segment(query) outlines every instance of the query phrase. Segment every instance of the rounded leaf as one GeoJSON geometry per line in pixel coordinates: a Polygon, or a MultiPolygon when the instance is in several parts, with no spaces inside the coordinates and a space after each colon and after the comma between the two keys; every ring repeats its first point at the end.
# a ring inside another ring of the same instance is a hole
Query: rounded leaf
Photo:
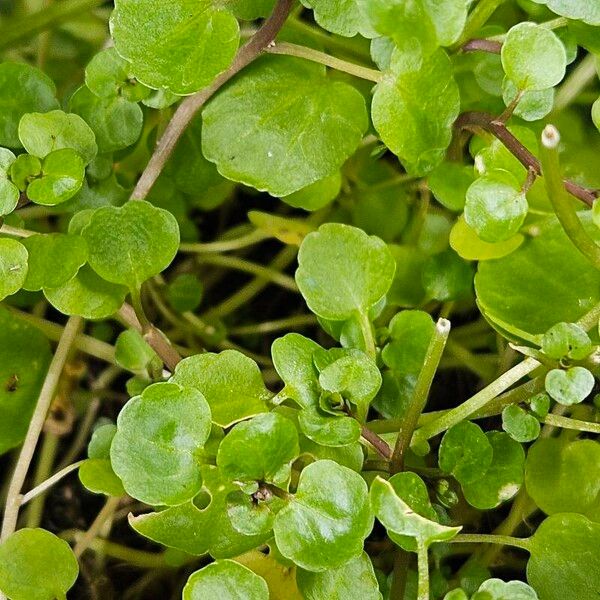
{"type": "Polygon", "coordinates": [[[15,293],[21,289],[26,280],[28,268],[28,252],[23,244],[15,240],[8,238],[0,238],[0,300],[15,293]]]}
{"type": "Polygon", "coordinates": [[[510,405],[505,407],[502,413],[502,429],[509,434],[511,438],[518,442],[524,443],[536,440],[540,433],[540,423],[534,416],[529,414],[517,405],[510,405]]]}
{"type": "Polygon", "coordinates": [[[541,349],[548,357],[558,360],[565,358],[580,360],[588,356],[592,350],[592,343],[588,335],[584,329],[575,323],[557,323],[546,332],[542,338],[541,349]]]}
{"type": "Polygon", "coordinates": [[[553,369],[547,373],[545,380],[545,389],[552,399],[566,406],[581,403],[593,390],[595,383],[594,375],[584,367],[576,366],[566,370],[558,369],[553,369]]]}

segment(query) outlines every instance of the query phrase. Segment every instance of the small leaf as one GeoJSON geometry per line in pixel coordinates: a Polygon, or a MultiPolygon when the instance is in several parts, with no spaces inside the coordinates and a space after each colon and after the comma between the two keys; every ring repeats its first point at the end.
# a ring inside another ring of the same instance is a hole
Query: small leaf
{"type": "Polygon", "coordinates": [[[36,68],[25,63],[3,62],[0,66],[0,104],[2,108],[0,116],[0,145],[15,148],[22,148],[18,133],[19,122],[25,114],[35,112],[41,113],[59,108],[59,103],[56,97],[56,88],[51,79],[41,71],[36,68]]]}
{"type": "Polygon", "coordinates": [[[373,527],[373,518],[369,504],[367,486],[360,475],[330,460],[319,460],[304,468],[300,475],[297,492],[291,501],[277,514],[274,525],[275,540],[280,551],[283,555],[304,569],[317,572],[339,567],[351,559],[361,555],[364,540],[373,527]]]}
{"type": "Polygon", "coordinates": [[[543,90],[557,85],[564,78],[566,66],[566,52],[563,44],[551,30],[537,24],[529,22],[521,22],[510,29],[502,46],[501,57],[503,67],[509,79],[521,90],[543,90]]]}
{"type": "Polygon", "coordinates": [[[186,0],[173,0],[167,4],[159,0],[117,0],[111,20],[111,31],[118,53],[131,63],[131,70],[138,80],[153,88],[165,88],[177,94],[190,94],[210,84],[217,75],[229,67],[238,48],[239,30],[237,21],[233,15],[222,8],[222,4],[213,0],[201,0],[191,4],[186,0]]]}
{"type": "Polygon", "coordinates": [[[57,598],[66,598],[66,593],[75,583],[79,571],[78,562],[67,542],[60,539],[46,530],[25,528],[17,531],[8,537],[0,546],[0,590],[13,600],[53,600],[57,598]]]}
{"type": "Polygon", "coordinates": [[[227,515],[234,529],[244,535],[262,535],[269,534],[272,530],[275,517],[277,513],[284,504],[284,501],[274,496],[266,500],[256,501],[255,498],[241,491],[233,491],[227,498],[227,515]]]}
{"type": "Polygon", "coordinates": [[[105,459],[87,458],[79,468],[79,478],[83,486],[89,491],[93,493],[116,497],[120,497],[126,494],[122,481],[114,472],[109,459],[105,459]]]}
{"type": "Polygon", "coordinates": [[[234,350],[226,350],[218,354],[210,353],[199,354],[182,360],[177,366],[170,381],[199,390],[207,400],[211,410],[213,422],[223,427],[228,427],[237,422],[260,413],[267,412],[266,402],[273,396],[265,387],[258,365],[253,360],[234,350]]]}
{"type": "Polygon", "coordinates": [[[373,509],[377,517],[390,532],[415,539],[417,544],[428,546],[436,542],[442,542],[451,539],[460,531],[461,527],[448,527],[426,518],[415,512],[403,499],[398,496],[391,483],[377,476],[371,485],[370,496],[373,509]]]}
{"type": "Polygon", "coordinates": [[[110,206],[100,208],[94,212],[88,224],[82,231],[82,235],[88,243],[89,251],[89,264],[101,277],[113,283],[125,285],[130,289],[137,289],[146,280],[162,271],[171,263],[177,252],[179,245],[179,229],[175,217],[167,211],[153,206],[147,202],[138,201],[125,204],[122,208],[110,206]]]}
{"type": "Polygon", "coordinates": [[[342,224],[329,223],[321,226],[317,232],[310,233],[303,241],[298,257],[299,268],[296,272],[296,281],[310,309],[320,317],[333,320],[346,320],[357,312],[364,314],[382,298],[388,290],[392,282],[395,268],[395,263],[385,243],[373,236],[369,237],[362,230],[342,224]]]}
{"type": "Polygon", "coordinates": [[[172,383],[157,383],[146,388],[142,394],[130,400],[120,412],[117,424],[118,429],[111,446],[111,463],[115,472],[121,479],[128,494],[135,498],[152,505],[174,505],[181,504],[195,496],[201,488],[201,480],[198,456],[210,434],[210,409],[202,394],[192,388],[185,388],[172,383]]]}
{"type": "Polygon", "coordinates": [[[565,371],[560,369],[553,369],[547,373],[545,380],[545,388],[551,398],[560,403],[567,406],[579,403],[586,399],[593,389],[595,384],[594,377],[590,371],[583,367],[577,366],[569,368],[565,371]]]}
{"type": "Polygon", "coordinates": [[[37,234],[24,239],[22,243],[28,251],[28,267],[27,276],[22,288],[35,292],[44,288],[55,288],[64,284],[74,277],[82,266],[86,263],[88,254],[86,242],[80,236],[57,233],[50,234],[37,234]]]}
{"type": "Polygon", "coordinates": [[[505,582],[499,579],[489,579],[480,586],[476,594],[472,596],[472,600],[538,600],[538,597],[534,589],[522,581],[513,581],[505,582]]]}
{"type": "Polygon", "coordinates": [[[355,151],[367,128],[368,121],[363,97],[353,86],[327,78],[323,67],[294,58],[279,56],[266,56],[255,62],[214,98],[203,112],[203,133],[202,146],[205,156],[215,164],[222,175],[278,197],[286,196],[337,172],[347,158],[355,151]]]}
{"type": "Polygon", "coordinates": [[[31,113],[24,115],[19,124],[19,139],[28,153],[42,159],[54,151],[67,148],[74,150],[84,161],[87,166],[97,155],[98,149],[93,131],[79,115],[69,114],[59,110],[55,110],[47,113],[31,113]]]}
{"type": "Polygon", "coordinates": [[[181,274],[168,284],[166,291],[166,295],[170,305],[176,311],[181,313],[189,311],[194,311],[200,304],[202,300],[204,289],[202,284],[194,274],[181,274]]]}
{"type": "Polygon", "coordinates": [[[472,167],[459,164],[459,163],[446,161],[441,163],[429,174],[428,179],[429,186],[431,191],[440,204],[453,211],[459,212],[463,210],[465,204],[467,191],[469,187],[473,182],[475,177],[474,172],[472,167]]]}
{"type": "Polygon", "coordinates": [[[519,230],[523,223],[528,211],[528,204],[524,193],[520,188],[518,181],[508,171],[491,170],[471,184],[467,191],[464,217],[467,224],[474,229],[483,241],[491,243],[505,241],[513,237],[519,230]]]}
{"type": "Polygon", "coordinates": [[[538,438],[540,431],[540,423],[534,416],[529,414],[519,406],[514,404],[505,407],[502,413],[502,429],[509,434],[511,438],[518,442],[524,443],[533,441],[538,438]]]}
{"type": "Polygon", "coordinates": [[[371,560],[367,554],[363,552],[360,556],[352,559],[338,568],[317,573],[298,569],[296,576],[299,590],[305,600],[381,600],[381,595],[371,560]]]}
{"type": "MultiPolygon", "coordinates": [[[[514,109],[513,115],[521,118],[526,121],[535,121],[541,119],[551,112],[554,102],[554,88],[550,87],[542,90],[532,90],[523,92],[519,101],[514,109]]],[[[517,98],[519,91],[513,82],[509,79],[505,77],[502,88],[502,95],[504,101],[507,107],[517,98]]]]}
{"type": "Polygon", "coordinates": [[[0,238],[0,300],[15,293],[21,289],[26,280],[28,269],[28,252],[23,244],[15,240],[8,238],[0,238]]]}
{"type": "Polygon", "coordinates": [[[586,331],[578,325],[573,323],[557,323],[546,332],[542,339],[541,350],[549,357],[558,360],[565,358],[570,358],[576,360],[581,360],[587,357],[592,351],[592,343],[586,331]]]}
{"type": "Polygon", "coordinates": [[[303,0],[303,4],[308,7],[313,9],[315,20],[321,27],[333,33],[347,37],[352,37],[359,33],[364,37],[370,38],[377,37],[377,33],[370,26],[361,7],[361,0],[335,0],[331,1],[323,0],[303,0]]]}
{"type": "Polygon", "coordinates": [[[281,198],[283,202],[293,207],[303,209],[307,211],[315,211],[324,207],[333,201],[340,193],[342,181],[341,173],[337,172],[332,175],[326,177],[281,198]]]}
{"type": "Polygon", "coordinates": [[[298,220],[258,211],[250,211],[248,214],[248,220],[260,231],[281,241],[285,244],[299,246],[308,233],[314,231],[314,227],[305,221],[298,220]]]}
{"type": "Polygon", "coordinates": [[[265,580],[246,567],[231,560],[220,560],[197,571],[190,576],[183,591],[182,600],[204,600],[208,598],[213,598],[221,600],[269,600],[269,592],[265,580]]]}
{"type": "Polygon", "coordinates": [[[600,26],[600,4],[595,0],[586,1],[580,0],[534,0],[538,3],[547,5],[549,9],[559,15],[573,19],[578,19],[590,25],[600,26]]]}
{"type": "Polygon", "coordinates": [[[299,426],[302,431],[309,439],[318,444],[329,447],[342,447],[357,442],[360,437],[361,430],[359,422],[355,419],[351,417],[345,416],[340,412],[333,416],[324,412],[317,407],[308,407],[300,411],[298,418],[299,426]]]}
{"type": "Polygon", "coordinates": [[[258,415],[234,426],[221,443],[217,455],[217,465],[225,477],[231,480],[267,482],[282,485],[289,479],[292,463],[299,454],[298,434],[294,425],[290,420],[276,413],[267,413],[258,415]]]}
{"type": "Polygon", "coordinates": [[[155,353],[137,330],[129,329],[120,333],[115,344],[115,359],[118,364],[124,368],[136,372],[144,372],[151,361],[157,357],[155,353]]]}

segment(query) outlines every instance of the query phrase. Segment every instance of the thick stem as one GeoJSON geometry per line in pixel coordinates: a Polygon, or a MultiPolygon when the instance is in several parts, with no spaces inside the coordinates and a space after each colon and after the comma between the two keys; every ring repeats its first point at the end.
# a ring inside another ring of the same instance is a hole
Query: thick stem
{"type": "Polygon", "coordinates": [[[417,380],[413,396],[402,422],[391,460],[390,470],[392,474],[399,472],[403,469],[405,455],[409,447],[420,416],[427,402],[429,392],[449,335],[451,326],[450,321],[441,317],[436,324],[434,332],[428,347],[425,359],[417,380]]]}
{"type": "Polygon", "coordinates": [[[61,374],[82,322],[81,317],[70,317],[50,365],[44,382],[22,446],[8,490],[6,505],[2,526],[0,541],[4,541],[15,531],[22,498],[21,493],[48,410],[52,402],[61,374]]]}
{"type": "Polygon", "coordinates": [[[147,195],[159,176],[182,134],[197,113],[204,105],[220,88],[259,56],[266,47],[270,45],[285,22],[293,4],[293,0],[279,0],[272,14],[255,34],[238,52],[231,66],[214,80],[212,84],[184,100],[179,106],[159,142],[149,162],[141,176],[131,196],[131,200],[143,200],[147,195]]]}
{"type": "Polygon", "coordinates": [[[507,545],[529,551],[531,544],[529,538],[518,538],[504,535],[484,534],[459,534],[447,542],[452,543],[487,543],[507,545]]]}
{"type": "Polygon", "coordinates": [[[363,79],[377,83],[382,80],[382,74],[379,70],[372,69],[346,61],[319,51],[303,46],[285,42],[280,42],[271,45],[264,50],[268,53],[292,56],[301,58],[327,66],[336,70],[344,72],[357,77],[363,79]]]}
{"type": "Polygon", "coordinates": [[[560,141],[559,131],[552,125],[547,125],[542,134],[540,152],[546,190],[557,217],[566,234],[574,245],[590,262],[596,269],[600,270],[600,248],[584,228],[571,201],[566,192],[564,184],[560,174],[561,173],[558,148],[560,141]]]}
{"type": "Polygon", "coordinates": [[[426,545],[421,542],[417,542],[418,573],[418,579],[417,600],[429,600],[430,596],[429,591],[429,567],[428,550],[426,545]]]}
{"type": "Polygon", "coordinates": [[[363,425],[361,427],[361,437],[370,443],[380,455],[386,460],[390,460],[392,456],[392,451],[389,445],[377,434],[363,425]]]}
{"type": "Polygon", "coordinates": [[[549,413],[544,419],[545,424],[560,428],[592,433],[600,434],[600,423],[596,423],[587,421],[583,421],[549,413]]]}

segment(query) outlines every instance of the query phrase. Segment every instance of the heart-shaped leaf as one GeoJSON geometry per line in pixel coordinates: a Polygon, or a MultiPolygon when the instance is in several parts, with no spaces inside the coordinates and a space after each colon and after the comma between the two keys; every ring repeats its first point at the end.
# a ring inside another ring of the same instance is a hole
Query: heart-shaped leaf
{"type": "Polygon", "coordinates": [[[502,429],[509,434],[511,438],[518,442],[524,443],[533,441],[540,435],[540,423],[534,416],[529,414],[516,404],[505,407],[502,413],[502,429]]]}
{"type": "Polygon", "coordinates": [[[565,371],[560,369],[553,369],[547,373],[545,380],[545,387],[548,394],[556,401],[567,406],[580,403],[591,393],[595,384],[595,379],[591,372],[583,367],[578,366],[569,368],[565,371]]]}

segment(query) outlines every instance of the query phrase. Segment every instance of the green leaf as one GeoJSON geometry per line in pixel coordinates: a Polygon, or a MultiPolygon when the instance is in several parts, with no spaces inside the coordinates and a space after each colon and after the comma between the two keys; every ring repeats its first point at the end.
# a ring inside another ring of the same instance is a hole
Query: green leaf
{"type": "Polygon", "coordinates": [[[368,499],[367,486],[360,475],[330,460],[319,460],[309,465],[301,472],[295,497],[276,515],[274,526],[275,540],[281,553],[303,569],[316,572],[339,567],[351,559],[361,555],[364,540],[373,527],[373,518],[368,499]]]}
{"type": "Polygon", "coordinates": [[[323,28],[333,33],[347,37],[353,37],[358,33],[364,37],[371,38],[379,36],[368,23],[361,5],[361,0],[302,0],[303,4],[309,8],[313,9],[315,21],[323,28]]]}
{"type": "Polygon", "coordinates": [[[592,343],[586,331],[578,325],[573,323],[557,323],[546,332],[542,338],[541,349],[548,357],[558,360],[565,358],[577,360],[581,360],[587,357],[592,351],[592,343]]]}
{"type": "Polygon", "coordinates": [[[381,600],[382,598],[372,564],[368,555],[364,552],[359,556],[352,559],[338,568],[327,570],[323,572],[313,572],[297,569],[296,580],[300,591],[305,600],[381,600]]]}
{"type": "Polygon", "coordinates": [[[567,406],[580,403],[592,392],[595,384],[595,379],[591,372],[584,367],[576,366],[565,370],[557,369],[553,369],[547,373],[545,380],[545,388],[551,398],[563,405],[567,406]]]}
{"type": "Polygon", "coordinates": [[[527,578],[542,600],[554,600],[594,598],[597,594],[600,586],[600,569],[597,559],[597,550],[600,544],[600,525],[592,522],[582,515],[565,513],[552,516],[543,521],[531,539],[530,546],[531,557],[527,566],[527,578]]]}
{"type": "Polygon", "coordinates": [[[410,307],[419,305],[424,299],[425,295],[425,291],[421,283],[421,272],[426,256],[420,249],[413,246],[405,245],[397,245],[392,244],[388,247],[395,260],[396,266],[394,278],[386,297],[388,304],[395,306],[401,306],[410,307]]]}
{"type": "MultiPolygon", "coordinates": [[[[600,291],[597,284],[597,272],[568,239],[555,218],[536,223],[539,235],[529,238],[513,253],[497,260],[480,262],[475,281],[478,302],[484,314],[493,322],[505,323],[532,336],[545,333],[550,327],[558,322],[575,322],[600,302],[600,291]]],[[[600,230],[595,229],[585,214],[580,218],[592,234],[600,241],[600,230]]]]}
{"type": "Polygon", "coordinates": [[[0,145],[15,148],[22,148],[18,133],[19,122],[25,114],[33,112],[44,112],[59,108],[59,103],[56,97],[56,87],[49,77],[36,68],[24,63],[3,62],[0,66],[0,105],[2,109],[0,113],[0,145]]]}
{"type": "Polygon", "coordinates": [[[88,491],[98,494],[103,494],[107,496],[120,497],[126,494],[122,481],[114,472],[109,459],[105,459],[87,458],[79,468],[79,478],[82,484],[88,491]]]}
{"type": "Polygon", "coordinates": [[[210,434],[210,408],[201,393],[194,389],[170,383],[156,383],[146,388],[142,394],[130,400],[120,412],[117,424],[118,429],[111,446],[111,463],[116,474],[120,477],[128,494],[150,505],[174,505],[181,504],[195,496],[201,488],[201,480],[198,456],[210,434]]]}
{"type": "Polygon", "coordinates": [[[172,308],[178,312],[194,311],[201,303],[204,291],[203,285],[195,275],[186,273],[179,275],[172,281],[168,285],[166,289],[166,296],[172,308]]]}
{"type": "Polygon", "coordinates": [[[529,414],[517,405],[510,405],[505,407],[502,413],[502,428],[509,434],[511,438],[518,442],[524,443],[533,441],[538,438],[540,431],[540,423],[534,416],[529,414]]]}
{"type": "Polygon", "coordinates": [[[549,411],[550,407],[550,399],[548,395],[544,393],[540,393],[531,398],[530,403],[530,408],[533,413],[542,421],[547,415],[549,411]]]}
{"type": "Polygon", "coordinates": [[[505,582],[499,579],[489,579],[480,586],[476,594],[472,596],[472,600],[538,600],[537,594],[530,586],[523,582],[519,581],[513,581],[505,582]]]}
{"type": "Polygon", "coordinates": [[[176,548],[189,554],[198,556],[209,552],[213,557],[222,558],[235,557],[264,543],[271,534],[251,535],[243,535],[235,530],[227,513],[227,499],[230,493],[239,490],[236,485],[222,478],[216,467],[206,465],[201,468],[203,490],[193,501],[156,512],[129,518],[130,524],[135,531],[152,540],[171,548],[176,548]],[[201,504],[205,492],[209,497],[208,505],[201,504]]]}
{"type": "Polygon", "coordinates": [[[423,266],[422,275],[422,283],[428,297],[442,302],[464,298],[469,295],[472,286],[473,274],[471,266],[450,249],[439,254],[429,257],[423,266]]]}
{"type": "Polygon", "coordinates": [[[308,407],[301,410],[298,417],[300,429],[309,439],[318,444],[329,447],[342,447],[355,442],[360,438],[361,429],[358,421],[354,418],[345,416],[340,412],[333,416],[324,412],[316,407],[308,407]]]}
{"type": "Polygon", "coordinates": [[[485,434],[493,450],[493,459],[488,469],[482,477],[468,482],[461,482],[464,495],[469,504],[481,510],[491,509],[512,498],[518,491],[523,480],[523,476],[525,456],[522,446],[505,433],[493,431],[485,434]]]}
{"type": "Polygon", "coordinates": [[[28,153],[41,159],[57,150],[68,148],[76,151],[87,165],[94,159],[98,152],[98,147],[96,143],[94,132],[80,116],[73,114],[68,114],[60,110],[54,110],[47,113],[27,113],[20,121],[18,131],[21,142],[28,153]]]}
{"type": "Polygon", "coordinates": [[[66,598],[66,593],[76,581],[79,569],[77,560],[67,542],[60,539],[46,530],[25,528],[17,531],[8,537],[0,546],[0,590],[13,600],[53,600],[57,598],[66,598]]]}
{"type": "Polygon", "coordinates": [[[277,513],[283,505],[284,501],[274,496],[268,499],[258,501],[252,496],[247,494],[242,491],[235,491],[228,495],[227,510],[227,515],[234,529],[244,535],[259,535],[270,534],[272,530],[275,517],[277,513]]]}
{"type": "Polygon", "coordinates": [[[345,320],[357,313],[364,314],[386,294],[393,280],[395,263],[387,246],[379,238],[367,236],[362,230],[346,225],[330,223],[321,226],[317,232],[310,233],[303,241],[298,257],[299,266],[296,272],[296,282],[310,309],[320,317],[333,320],[345,320]]]}
{"type": "Polygon", "coordinates": [[[131,70],[137,79],[152,88],[164,88],[177,94],[190,94],[210,84],[217,75],[229,67],[237,50],[239,41],[239,29],[237,21],[233,15],[222,8],[222,3],[212,0],[203,0],[192,2],[188,0],[174,0],[166,4],[158,0],[117,0],[111,20],[111,31],[118,53],[131,63],[131,70]]]}
{"type": "Polygon", "coordinates": [[[412,63],[410,57],[396,51],[393,56],[391,66],[375,89],[372,105],[372,115],[373,123],[382,140],[391,151],[398,156],[408,173],[415,176],[424,176],[443,161],[446,150],[451,140],[453,123],[458,116],[460,101],[458,88],[454,80],[450,60],[443,50],[438,50],[418,64],[412,63]]]}
{"type": "Polygon", "coordinates": [[[20,196],[18,187],[14,183],[9,180],[9,174],[11,169],[11,165],[15,162],[16,158],[13,152],[5,148],[0,148],[0,215],[6,215],[12,212],[16,208],[20,196]]]}
{"type": "Polygon", "coordinates": [[[28,265],[27,276],[23,285],[24,290],[35,291],[45,288],[55,288],[64,284],[74,277],[82,266],[86,263],[88,252],[86,243],[80,236],[57,233],[37,234],[23,239],[22,243],[28,251],[28,265]]]}
{"type": "Polygon", "coordinates": [[[272,12],[275,4],[275,0],[227,0],[226,4],[227,8],[233,12],[238,19],[247,20],[251,21],[261,17],[268,17],[272,12]]]}
{"type": "Polygon", "coordinates": [[[78,315],[88,319],[102,319],[112,316],[123,304],[127,291],[126,287],[106,281],[98,276],[89,266],[85,265],[79,270],[78,274],[60,287],[44,289],[44,294],[48,301],[60,312],[70,315],[78,315]]]}
{"type": "MultiPolygon", "coordinates": [[[[551,112],[554,102],[554,88],[550,87],[542,90],[533,90],[522,92],[522,95],[515,108],[513,114],[521,118],[526,121],[535,121],[541,119],[551,112]]],[[[507,107],[515,100],[519,92],[514,83],[509,79],[505,77],[502,88],[502,95],[504,101],[507,107]]]]}
{"type": "Polygon", "coordinates": [[[528,205],[525,195],[515,177],[507,171],[491,170],[473,182],[467,191],[464,216],[466,223],[476,231],[478,236],[484,241],[491,243],[505,241],[511,238],[518,232],[524,221],[528,211],[528,205]]]}
{"type": "Polygon", "coordinates": [[[158,357],[152,349],[137,330],[129,329],[119,334],[115,344],[115,359],[118,364],[124,368],[136,372],[144,372],[151,361],[158,357]]]}
{"type": "Polygon", "coordinates": [[[127,202],[122,208],[110,206],[100,208],[94,212],[88,224],[82,231],[82,235],[88,243],[89,251],[89,264],[101,277],[113,283],[125,285],[130,289],[138,289],[144,281],[164,270],[171,262],[177,253],[179,245],[179,229],[175,217],[168,211],[155,207],[144,201],[127,202]]]}
{"type": "Polygon", "coordinates": [[[86,87],[82,86],[72,96],[69,103],[70,110],[84,119],[91,128],[95,135],[99,153],[109,153],[124,149],[134,144],[141,135],[143,123],[143,114],[139,105],[120,96],[101,98],[95,95],[86,87]]]}
{"type": "Polygon", "coordinates": [[[267,402],[272,396],[265,386],[258,366],[253,360],[234,350],[226,350],[218,354],[212,353],[199,354],[182,360],[177,366],[171,381],[179,384],[197,389],[204,395],[210,405],[213,422],[223,427],[228,427],[239,421],[267,411],[267,402]]]}
{"type": "Polygon", "coordinates": [[[219,172],[229,179],[240,182],[279,197],[288,195],[337,172],[346,159],[355,151],[367,128],[368,121],[363,97],[355,88],[343,82],[330,80],[321,66],[294,58],[278,56],[269,56],[256,61],[214,98],[203,112],[203,150],[206,157],[217,165],[219,172]]]}
{"type": "Polygon", "coordinates": [[[438,202],[450,210],[458,212],[462,211],[465,204],[467,191],[469,187],[473,182],[475,177],[473,168],[456,162],[448,162],[447,161],[439,164],[434,170],[429,173],[428,180],[429,188],[434,195],[438,202]]]}
{"type": "Polygon", "coordinates": [[[463,259],[469,261],[478,260],[478,261],[495,259],[504,257],[516,250],[524,241],[525,237],[519,233],[503,242],[491,243],[485,242],[479,238],[476,232],[465,221],[464,216],[460,216],[452,228],[450,235],[449,242],[452,249],[463,259]]]}
{"type": "Polygon", "coordinates": [[[315,342],[297,333],[290,333],[272,342],[271,353],[275,369],[285,384],[285,394],[304,408],[316,406],[319,398],[320,390],[318,379],[318,373],[313,362],[313,354],[318,350],[322,350],[321,346],[315,342]]]}
{"type": "Polygon", "coordinates": [[[17,318],[4,308],[0,308],[0,455],[21,443],[25,437],[51,357],[50,346],[44,335],[36,328],[17,318]]]}
{"type": "Polygon", "coordinates": [[[572,19],[578,19],[590,25],[600,25],[600,3],[596,0],[533,0],[539,4],[546,4],[550,10],[562,16],[572,19]]]}
{"type": "Polygon", "coordinates": [[[371,485],[370,496],[373,510],[378,518],[388,531],[405,537],[414,538],[417,544],[422,544],[426,546],[451,539],[460,531],[461,527],[448,527],[426,518],[417,513],[397,494],[392,484],[378,476],[371,485]]]}
{"type": "Polygon", "coordinates": [[[184,600],[203,600],[209,598],[213,598],[221,600],[269,600],[269,593],[267,585],[264,579],[246,567],[231,560],[220,560],[205,567],[193,573],[189,578],[184,588],[182,598],[184,600]]]}
{"type": "Polygon", "coordinates": [[[276,413],[264,413],[235,425],[220,444],[217,456],[217,465],[225,477],[231,480],[267,482],[282,485],[290,478],[291,464],[300,453],[296,428],[290,420],[276,413]]]}
{"type": "Polygon", "coordinates": [[[14,160],[10,166],[10,177],[19,190],[25,191],[30,182],[41,174],[42,164],[39,158],[26,154],[21,154],[14,160]]]}
{"type": "Polygon", "coordinates": [[[448,430],[443,437],[439,450],[439,465],[444,472],[450,473],[461,483],[467,484],[482,478],[491,466],[494,452],[490,441],[479,426],[469,421],[463,421],[448,430]]]}
{"type": "Polygon", "coordinates": [[[531,446],[527,455],[525,477],[527,493],[546,514],[565,513],[569,512],[582,514],[595,521],[600,521],[600,444],[592,440],[577,440],[571,441],[561,438],[547,438],[539,440],[531,446]]]}
{"type": "Polygon", "coordinates": [[[564,45],[556,35],[549,29],[537,24],[529,22],[523,22],[511,27],[502,46],[501,55],[502,64],[507,76],[515,85],[519,89],[524,91],[543,90],[557,85],[564,78],[566,67],[566,54],[564,45]]]}
{"type": "Polygon", "coordinates": [[[436,31],[438,42],[441,46],[449,46],[457,41],[464,28],[466,22],[469,4],[468,0],[422,0],[424,7],[432,21],[436,31]]]}
{"type": "Polygon", "coordinates": [[[301,208],[307,211],[315,211],[327,205],[335,199],[340,192],[342,181],[341,173],[337,172],[308,185],[282,198],[282,201],[291,206],[297,208],[301,208]]]}
{"type": "Polygon", "coordinates": [[[591,117],[592,115],[592,120],[597,129],[600,131],[600,98],[593,103],[592,108],[591,117]]]}
{"type": "Polygon", "coordinates": [[[15,240],[8,238],[0,238],[0,300],[15,293],[21,289],[26,280],[28,269],[28,252],[23,244],[15,240]]]}

